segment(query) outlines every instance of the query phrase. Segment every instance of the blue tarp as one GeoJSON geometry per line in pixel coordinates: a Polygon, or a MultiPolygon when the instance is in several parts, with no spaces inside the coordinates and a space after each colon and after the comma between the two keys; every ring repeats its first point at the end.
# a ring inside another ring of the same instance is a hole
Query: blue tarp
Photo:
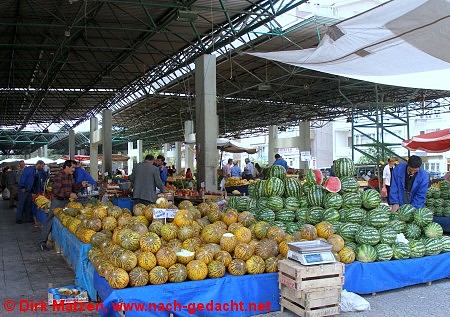
{"type": "Polygon", "coordinates": [[[36,215],[37,221],[43,225],[46,223],[47,218],[47,214],[46,212],[42,210],[37,208],[37,207],[33,202],[32,209],[33,207],[33,211],[36,215]]]}
{"type": "Polygon", "coordinates": [[[121,208],[128,208],[131,212],[133,209],[133,201],[131,198],[121,197],[119,198],[116,197],[112,198],[112,203],[117,206],[121,208]]]}
{"type": "Polygon", "coordinates": [[[421,258],[402,260],[393,260],[385,262],[380,262],[366,263],[356,262],[346,265],[345,270],[345,282],[343,288],[350,292],[361,294],[369,294],[377,292],[400,288],[407,286],[429,282],[445,278],[450,276],[450,252],[445,253],[433,256],[426,256],[421,258]]]}
{"type": "Polygon", "coordinates": [[[177,307],[178,302],[182,306],[171,312],[177,317],[194,316],[216,316],[239,317],[250,316],[280,310],[277,273],[271,273],[255,275],[233,276],[229,275],[216,279],[208,279],[200,281],[191,281],[180,283],[173,283],[158,285],[153,285],[135,288],[127,288],[120,290],[112,289],[104,278],[95,273],[94,284],[100,298],[102,298],[105,311],[99,311],[100,315],[105,317],[120,316],[115,308],[116,303],[134,304],[131,310],[126,311],[126,317],[151,316],[169,316],[170,311],[159,311],[155,312],[152,305],[147,303],[163,304],[165,308],[177,307]],[[144,304],[144,311],[137,311],[140,303],[144,304]],[[204,305],[204,311],[199,311],[200,305],[204,305]],[[253,303],[261,306],[253,308],[253,303]],[[217,310],[220,304],[223,311],[217,310]],[[224,310],[228,307],[229,311],[224,310]]]}
{"type": "Polygon", "coordinates": [[[75,273],[75,284],[84,288],[87,290],[91,300],[95,301],[97,298],[97,293],[94,286],[94,273],[95,269],[87,257],[87,254],[92,245],[88,244],[84,244],[66,228],[62,226],[61,222],[56,217],[53,219],[52,230],[52,238],[61,248],[65,257],[68,261],[75,273]]]}
{"type": "Polygon", "coordinates": [[[450,217],[434,217],[433,220],[434,222],[439,223],[442,227],[444,232],[450,232],[450,217]]]}

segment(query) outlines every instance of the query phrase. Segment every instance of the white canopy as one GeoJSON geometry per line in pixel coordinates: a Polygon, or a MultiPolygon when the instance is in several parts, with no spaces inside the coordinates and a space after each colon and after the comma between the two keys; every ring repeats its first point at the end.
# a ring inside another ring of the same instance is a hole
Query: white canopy
{"type": "MultiPolygon", "coordinates": [[[[230,140],[222,138],[218,138],[217,141],[217,149],[218,149],[225,152],[236,153],[243,153],[245,152],[249,154],[255,154],[258,150],[254,148],[247,148],[243,147],[238,143],[232,140],[230,140]]],[[[184,142],[187,144],[194,144],[196,143],[195,139],[189,139],[191,140],[184,142]]]]}
{"type": "Polygon", "coordinates": [[[49,158],[43,157],[36,156],[38,157],[35,157],[25,160],[25,164],[29,165],[33,165],[37,163],[37,161],[41,160],[44,161],[45,164],[49,164],[54,162],[55,161],[49,158]]]}
{"type": "Polygon", "coordinates": [[[317,48],[298,50],[261,53],[249,53],[252,55],[309,69],[366,81],[398,86],[431,89],[450,90],[450,22],[450,1],[442,0],[393,0],[366,12],[332,26],[322,40],[317,48]]]}

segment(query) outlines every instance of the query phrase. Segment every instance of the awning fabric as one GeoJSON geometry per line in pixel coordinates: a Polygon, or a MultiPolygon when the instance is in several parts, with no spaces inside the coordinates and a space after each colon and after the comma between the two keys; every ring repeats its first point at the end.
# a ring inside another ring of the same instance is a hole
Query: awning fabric
{"type": "Polygon", "coordinates": [[[298,50],[270,52],[257,52],[249,54],[267,59],[294,65],[313,70],[371,82],[397,86],[429,89],[450,90],[450,32],[450,0],[393,0],[361,14],[332,26],[324,36],[317,48],[298,50]]]}
{"type": "MultiPolygon", "coordinates": [[[[254,148],[247,148],[243,147],[238,143],[232,140],[230,140],[222,138],[218,138],[217,141],[217,149],[218,149],[225,152],[236,153],[243,153],[245,152],[249,154],[255,154],[258,150],[254,148]]],[[[194,144],[196,143],[195,139],[192,139],[188,141],[185,141],[186,144],[194,144]]]]}
{"type": "Polygon", "coordinates": [[[445,152],[450,150],[450,129],[443,129],[435,132],[427,133],[412,137],[411,139],[402,142],[402,146],[410,150],[422,150],[426,152],[435,153],[440,153],[445,152]]]}

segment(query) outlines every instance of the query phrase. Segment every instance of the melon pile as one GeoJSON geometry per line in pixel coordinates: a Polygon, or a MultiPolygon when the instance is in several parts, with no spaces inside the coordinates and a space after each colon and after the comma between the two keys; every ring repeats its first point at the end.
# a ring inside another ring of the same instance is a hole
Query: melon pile
{"type": "Polygon", "coordinates": [[[287,242],[294,240],[281,229],[262,221],[257,222],[249,211],[239,212],[230,208],[220,211],[216,202],[202,203],[195,207],[188,201],[181,202],[173,220],[167,223],[153,218],[153,207],[167,208],[167,201],[159,201],[158,205],[145,206],[140,204],[134,206],[133,214],[128,210],[117,207],[108,202],[97,205],[88,204],[84,206],[78,203],[70,203],[66,208],[55,210],[56,217],[84,243],[90,243],[92,247],[87,254],[100,276],[105,277],[111,287],[119,289],[129,286],[143,286],[149,284],[162,284],[168,282],[182,282],[186,280],[201,280],[207,278],[220,278],[227,272],[233,275],[255,274],[277,272],[278,258],[283,258],[287,252],[287,242]]]}
{"type": "Polygon", "coordinates": [[[428,190],[426,196],[426,200],[425,205],[433,212],[434,216],[439,217],[450,217],[450,182],[444,180],[439,182],[432,185],[428,190]]]}
{"type": "Polygon", "coordinates": [[[312,228],[318,229],[317,225],[324,222],[330,224],[332,228],[334,250],[340,252],[346,246],[344,251],[335,255],[344,263],[350,263],[355,259],[362,262],[384,261],[437,254],[450,251],[450,237],[443,236],[442,226],[432,221],[433,213],[427,208],[416,209],[410,205],[402,206],[398,212],[392,213],[387,205],[381,204],[381,195],[373,189],[361,191],[358,182],[354,177],[355,169],[352,160],[343,158],[335,161],[335,172],[336,176],[323,180],[320,171],[308,170],[304,184],[294,178],[287,178],[284,170],[274,166],[269,169],[268,179],[249,185],[249,197],[232,197],[229,202],[229,206],[240,211],[249,211],[254,214],[256,219],[279,227],[294,236],[298,236],[297,232],[308,230],[312,233],[306,236],[306,240],[312,240],[321,235],[312,228]],[[410,243],[395,242],[398,233],[403,233],[410,243]],[[340,243],[340,237],[345,243],[340,243]]]}

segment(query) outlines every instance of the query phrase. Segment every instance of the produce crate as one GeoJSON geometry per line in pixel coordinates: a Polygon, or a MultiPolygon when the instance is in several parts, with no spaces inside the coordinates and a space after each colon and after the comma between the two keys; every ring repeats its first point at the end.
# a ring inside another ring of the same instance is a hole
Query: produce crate
{"type": "Polygon", "coordinates": [[[316,307],[309,309],[307,309],[299,304],[295,300],[291,300],[287,298],[281,297],[280,301],[281,311],[283,312],[285,308],[289,310],[299,316],[306,317],[317,317],[328,316],[339,315],[340,312],[339,305],[324,306],[316,307]]]}
{"type": "Polygon", "coordinates": [[[308,290],[316,288],[343,286],[344,281],[344,276],[343,276],[345,268],[344,264],[340,262],[308,266],[304,266],[298,262],[291,260],[282,260],[278,262],[279,275],[278,278],[279,284],[283,284],[297,290],[308,290]]]}

